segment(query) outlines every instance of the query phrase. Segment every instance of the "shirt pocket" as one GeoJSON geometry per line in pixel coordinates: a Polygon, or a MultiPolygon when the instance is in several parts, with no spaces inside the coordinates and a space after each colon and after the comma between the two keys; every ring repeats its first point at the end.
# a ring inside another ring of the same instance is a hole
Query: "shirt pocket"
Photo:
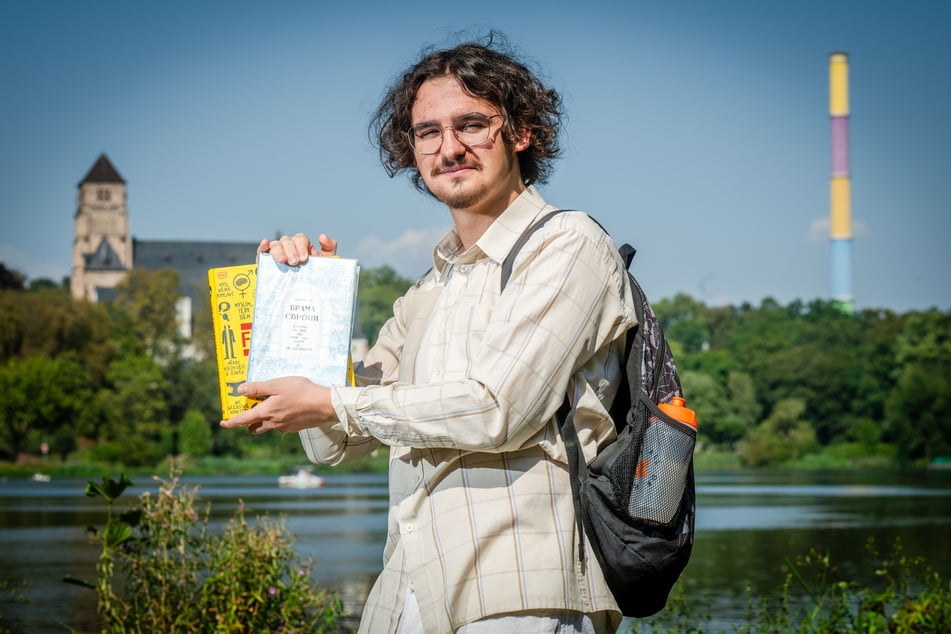
{"type": "Polygon", "coordinates": [[[463,304],[448,307],[446,311],[439,311],[429,329],[427,345],[423,346],[422,351],[429,350],[435,352],[430,359],[417,359],[418,366],[423,363],[427,378],[432,381],[460,380],[469,377],[473,366],[486,356],[482,348],[483,340],[491,319],[493,306],[485,304],[463,304]]]}

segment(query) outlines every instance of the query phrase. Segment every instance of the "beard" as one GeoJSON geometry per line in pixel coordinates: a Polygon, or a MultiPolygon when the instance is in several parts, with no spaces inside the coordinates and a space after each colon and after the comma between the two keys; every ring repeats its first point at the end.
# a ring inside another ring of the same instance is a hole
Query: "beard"
{"type": "Polygon", "coordinates": [[[458,180],[447,182],[443,180],[437,180],[442,171],[450,168],[466,166],[481,171],[481,167],[477,162],[462,160],[453,161],[443,159],[438,167],[432,170],[432,181],[441,184],[436,191],[427,185],[430,194],[452,209],[466,209],[478,203],[485,195],[485,185],[469,183],[458,180]]]}
{"type": "Polygon", "coordinates": [[[451,209],[466,209],[474,206],[484,199],[487,193],[487,188],[483,185],[473,186],[466,184],[457,182],[452,184],[446,191],[432,192],[431,194],[451,209]]]}
{"type": "MultiPolygon", "coordinates": [[[[484,201],[491,193],[495,184],[484,181],[483,165],[478,161],[464,157],[459,160],[442,160],[438,166],[431,171],[431,181],[440,185],[435,190],[427,184],[427,191],[451,209],[467,209],[475,206],[484,201]],[[442,171],[455,167],[463,166],[471,168],[479,172],[477,179],[448,180],[438,178],[442,171]]],[[[512,168],[512,157],[507,157],[504,173],[508,173],[512,168]]]]}

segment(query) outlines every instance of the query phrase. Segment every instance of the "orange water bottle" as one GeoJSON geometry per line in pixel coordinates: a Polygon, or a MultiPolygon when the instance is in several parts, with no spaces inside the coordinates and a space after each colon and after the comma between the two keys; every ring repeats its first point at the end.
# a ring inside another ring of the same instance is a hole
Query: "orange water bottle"
{"type": "Polygon", "coordinates": [[[697,417],[695,412],[685,406],[686,398],[676,396],[672,398],[670,403],[661,403],[658,406],[662,411],[673,419],[688,425],[697,430],[697,417]]]}
{"type": "Polygon", "coordinates": [[[686,400],[681,397],[672,397],[671,402],[657,405],[662,415],[649,411],[634,479],[628,509],[631,518],[667,526],[675,519],[685,488],[691,459],[696,441],[697,419],[696,413],[685,406],[686,400]]]}

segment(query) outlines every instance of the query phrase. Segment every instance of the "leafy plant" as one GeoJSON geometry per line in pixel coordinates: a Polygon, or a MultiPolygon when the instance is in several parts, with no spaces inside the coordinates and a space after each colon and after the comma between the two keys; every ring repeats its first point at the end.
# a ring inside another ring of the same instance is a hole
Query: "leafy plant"
{"type": "Polygon", "coordinates": [[[157,493],[144,492],[139,498],[140,507],[117,515],[113,503],[132,483],[123,474],[118,480],[103,478],[102,484],[87,483],[86,494],[102,497],[109,504],[104,528],[90,528],[90,535],[102,546],[96,585],[69,577],[63,580],[96,589],[102,633],[307,632],[334,632],[343,609],[335,594],[312,584],[310,563],[298,559],[283,521],[260,516],[254,524],[248,524],[241,504],[221,534],[209,532],[210,503],[201,516],[196,510],[198,488],[182,486],[174,466],[169,479],[160,481],[157,493]],[[121,592],[114,587],[121,580],[121,592]]]}
{"type": "MultiPolygon", "coordinates": [[[[920,557],[910,557],[904,554],[900,541],[896,540],[888,554],[881,555],[872,541],[867,545],[870,556],[876,560],[875,573],[882,583],[867,587],[843,578],[829,554],[814,549],[790,562],[790,569],[778,597],[754,597],[748,585],[747,623],[734,626],[732,631],[742,634],[850,634],[856,632],[871,634],[902,634],[951,632],[951,586],[920,557]]],[[[680,582],[663,612],[649,619],[631,623],[630,633],[671,634],[685,632],[697,634],[710,631],[711,617],[700,604],[690,601],[680,582]]]]}

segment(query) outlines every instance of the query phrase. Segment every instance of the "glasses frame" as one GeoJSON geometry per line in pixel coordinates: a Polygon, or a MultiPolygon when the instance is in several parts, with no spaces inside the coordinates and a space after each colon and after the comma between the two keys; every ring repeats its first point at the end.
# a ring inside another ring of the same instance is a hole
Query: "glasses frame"
{"type": "Polygon", "coordinates": [[[439,153],[445,140],[445,130],[450,129],[454,137],[458,142],[467,147],[479,146],[487,142],[493,133],[491,129],[492,120],[498,118],[502,118],[502,123],[499,127],[500,131],[505,124],[506,118],[504,114],[485,115],[484,113],[476,112],[465,113],[454,118],[451,124],[443,126],[438,126],[434,124],[427,124],[427,126],[432,125],[439,128],[440,132],[440,139],[439,144],[432,152],[423,152],[418,150],[416,146],[416,135],[414,129],[418,126],[414,126],[405,131],[410,145],[414,153],[425,156],[431,156],[439,153]],[[485,117],[488,121],[485,139],[472,143],[466,143],[459,138],[459,133],[456,126],[459,121],[474,115],[485,117]]]}

